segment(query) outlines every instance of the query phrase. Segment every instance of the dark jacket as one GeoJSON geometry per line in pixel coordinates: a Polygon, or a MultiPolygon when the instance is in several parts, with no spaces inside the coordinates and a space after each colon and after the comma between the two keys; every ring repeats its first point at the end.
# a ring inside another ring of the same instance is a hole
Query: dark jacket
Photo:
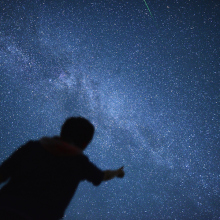
{"type": "Polygon", "coordinates": [[[93,183],[93,185],[99,185],[103,179],[104,173],[93,164],[89,160],[84,154],[71,155],[73,154],[62,156],[51,154],[51,149],[49,150],[38,141],[30,141],[12,154],[0,167],[0,174],[6,178],[10,178],[9,182],[0,190],[0,208],[6,208],[24,215],[28,216],[28,219],[38,220],[59,219],[63,216],[65,211],[75,192],[80,181],[87,180],[93,183]]]}

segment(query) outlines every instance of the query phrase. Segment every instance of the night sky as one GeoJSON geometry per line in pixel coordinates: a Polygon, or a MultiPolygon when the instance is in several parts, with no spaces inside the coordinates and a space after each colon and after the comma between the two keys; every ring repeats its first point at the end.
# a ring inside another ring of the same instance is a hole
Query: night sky
{"type": "Polygon", "coordinates": [[[115,179],[95,187],[90,183],[82,181],[67,210],[65,220],[76,219],[80,220],[89,219],[95,220],[172,219],[220,219],[220,156],[219,107],[220,43],[220,1],[206,0],[146,0],[147,6],[143,0],[93,0],[64,0],[60,1],[32,0],[9,1],[1,0],[0,6],[0,163],[17,148],[31,139],[35,140],[45,136],[53,136],[59,134],[61,125],[67,117],[80,115],[87,118],[95,125],[96,131],[94,138],[84,153],[101,169],[115,169],[124,165],[126,176],[122,179],[115,179]]]}

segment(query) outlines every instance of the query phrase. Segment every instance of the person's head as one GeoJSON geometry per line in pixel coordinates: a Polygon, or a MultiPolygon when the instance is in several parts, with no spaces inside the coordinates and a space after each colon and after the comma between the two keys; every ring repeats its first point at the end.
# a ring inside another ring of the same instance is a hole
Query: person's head
{"type": "Polygon", "coordinates": [[[80,117],[71,117],[67,119],[62,126],[60,136],[62,140],[66,142],[75,144],[77,146],[81,149],[84,150],[89,143],[92,139],[94,134],[95,129],[92,123],[91,122],[84,118],[80,117]]]}

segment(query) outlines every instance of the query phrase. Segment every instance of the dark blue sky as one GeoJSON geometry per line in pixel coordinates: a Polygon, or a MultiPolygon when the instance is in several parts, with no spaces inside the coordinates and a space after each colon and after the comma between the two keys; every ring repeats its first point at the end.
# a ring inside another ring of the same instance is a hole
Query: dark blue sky
{"type": "Polygon", "coordinates": [[[124,179],[116,179],[96,187],[86,182],[81,183],[75,196],[66,212],[66,219],[213,219],[219,219],[220,215],[219,118],[219,73],[220,1],[205,0],[196,1],[163,1],[159,0],[147,1],[151,14],[143,1],[105,0],[57,1],[27,0],[25,1],[2,1],[0,9],[0,117],[1,121],[0,134],[1,162],[22,144],[31,139],[38,139],[44,135],[52,136],[58,134],[65,118],[78,115],[84,116],[94,123],[96,131],[93,141],[85,152],[93,162],[102,169],[113,169],[124,165],[126,174],[124,179]]]}

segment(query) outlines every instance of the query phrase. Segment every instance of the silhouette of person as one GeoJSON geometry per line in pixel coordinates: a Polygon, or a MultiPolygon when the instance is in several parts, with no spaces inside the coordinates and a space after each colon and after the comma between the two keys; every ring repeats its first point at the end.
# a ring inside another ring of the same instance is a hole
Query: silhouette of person
{"type": "Polygon", "coordinates": [[[103,171],[96,167],[83,153],[83,151],[91,141],[95,130],[93,125],[87,119],[80,117],[71,117],[66,120],[62,126],[60,136],[51,138],[45,137],[38,141],[30,141],[14,152],[8,159],[4,161],[0,167],[0,183],[9,179],[8,183],[1,188],[0,193],[0,219],[14,220],[54,220],[61,219],[77,188],[80,181],[87,180],[97,187],[102,181],[106,181],[117,177],[122,178],[124,175],[123,167],[116,170],[107,170],[103,171]]]}

